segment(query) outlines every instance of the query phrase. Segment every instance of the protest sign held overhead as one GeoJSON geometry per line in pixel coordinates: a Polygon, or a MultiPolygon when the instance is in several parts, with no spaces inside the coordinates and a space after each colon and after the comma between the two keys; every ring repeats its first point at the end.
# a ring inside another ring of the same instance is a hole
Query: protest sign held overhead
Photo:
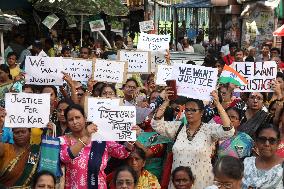
{"type": "Polygon", "coordinates": [[[122,83],[127,80],[126,79],[127,67],[127,62],[117,61],[112,61],[100,59],[96,59],[94,71],[94,80],[99,81],[113,83],[122,83]]]}
{"type": "Polygon", "coordinates": [[[105,30],[105,27],[104,20],[102,19],[98,20],[97,20],[89,22],[90,27],[92,32],[97,31],[105,30]]]}
{"type": "Polygon", "coordinates": [[[167,53],[163,52],[151,52],[151,70],[152,72],[156,70],[157,69],[157,65],[166,65],[167,63],[167,59],[166,61],[165,54],[167,53]]]}
{"type": "Polygon", "coordinates": [[[166,80],[168,80],[172,79],[172,72],[173,66],[167,65],[158,65],[157,68],[156,80],[156,84],[159,85],[166,86],[166,80]]]}
{"type": "Polygon", "coordinates": [[[62,73],[63,69],[62,58],[60,57],[47,57],[31,56],[27,56],[25,60],[25,70],[26,74],[25,78],[26,84],[41,85],[63,85],[63,75],[62,73]]]}
{"type": "Polygon", "coordinates": [[[91,78],[93,69],[93,61],[91,60],[82,59],[78,59],[64,58],[63,61],[64,72],[70,75],[72,79],[73,80],[77,81],[86,82],[91,78]]]}
{"type": "Polygon", "coordinates": [[[138,42],[137,48],[138,50],[149,51],[166,51],[168,48],[169,50],[170,36],[171,35],[161,35],[151,34],[141,33],[139,37],[138,42]]]}
{"type": "Polygon", "coordinates": [[[207,67],[187,64],[177,63],[176,62],[173,66],[172,79],[175,79],[177,84],[177,94],[181,96],[185,96],[191,98],[203,100],[210,100],[210,94],[214,89],[215,91],[217,80],[217,76],[218,72],[216,68],[207,67]]]}
{"type": "Polygon", "coordinates": [[[118,59],[119,61],[123,61],[128,63],[128,73],[149,73],[151,72],[150,67],[151,58],[151,54],[150,52],[142,51],[119,51],[118,54],[118,59]]]}
{"type": "Polygon", "coordinates": [[[154,24],[153,20],[151,20],[147,21],[139,22],[140,33],[141,32],[145,32],[149,31],[154,30],[154,24]]]}
{"type": "Polygon", "coordinates": [[[5,126],[14,128],[17,127],[22,127],[29,128],[34,127],[41,128],[46,127],[49,121],[50,109],[50,94],[46,93],[42,94],[24,93],[6,93],[5,98],[5,107],[7,114],[5,118],[5,126]]]}
{"type": "Polygon", "coordinates": [[[240,86],[240,87],[234,90],[237,92],[273,92],[270,86],[271,81],[272,81],[276,78],[277,72],[277,67],[276,62],[272,61],[267,61],[265,62],[255,62],[257,63],[251,62],[234,62],[232,65],[233,69],[234,69],[238,72],[243,75],[246,80],[247,80],[248,84],[244,86],[240,86]]]}
{"type": "Polygon", "coordinates": [[[96,121],[94,115],[93,111],[97,111],[99,107],[103,106],[108,107],[116,107],[120,106],[121,102],[121,99],[119,98],[113,98],[115,99],[107,98],[100,98],[90,97],[86,98],[85,104],[88,105],[84,107],[86,108],[85,111],[87,116],[87,120],[91,122],[92,122],[96,121]]]}
{"type": "Polygon", "coordinates": [[[88,107],[92,107],[92,111],[88,111],[88,115],[87,120],[94,122],[98,126],[98,130],[92,137],[92,141],[136,141],[136,132],[130,129],[136,124],[136,110],[134,106],[117,106],[117,101],[111,104],[107,103],[97,100],[95,101],[93,100],[88,102],[88,107]]]}

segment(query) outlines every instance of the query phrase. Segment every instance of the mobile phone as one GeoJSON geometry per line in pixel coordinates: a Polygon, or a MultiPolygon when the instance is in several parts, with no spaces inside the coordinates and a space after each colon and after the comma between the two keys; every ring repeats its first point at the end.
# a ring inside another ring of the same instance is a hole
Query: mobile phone
{"type": "Polygon", "coordinates": [[[174,93],[168,97],[170,101],[171,100],[176,100],[177,98],[177,93],[176,80],[166,80],[166,82],[167,86],[171,88],[171,91],[175,92],[174,93]]]}

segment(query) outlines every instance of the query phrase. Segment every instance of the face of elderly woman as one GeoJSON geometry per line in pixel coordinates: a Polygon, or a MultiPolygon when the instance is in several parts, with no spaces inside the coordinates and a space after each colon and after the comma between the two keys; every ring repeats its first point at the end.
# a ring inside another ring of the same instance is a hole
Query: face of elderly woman
{"type": "Polygon", "coordinates": [[[267,129],[262,130],[256,138],[256,146],[259,151],[259,154],[260,156],[268,158],[273,156],[278,148],[279,142],[280,141],[277,137],[277,133],[272,129],[271,128],[267,128],[267,129]]]}
{"type": "Polygon", "coordinates": [[[257,92],[254,92],[250,94],[247,102],[248,108],[249,108],[253,110],[260,110],[262,108],[263,104],[263,96],[262,94],[257,92]]]}
{"type": "Polygon", "coordinates": [[[201,109],[200,108],[196,102],[188,102],[187,104],[186,102],[185,111],[185,115],[187,120],[189,124],[191,123],[195,123],[202,120],[201,119],[201,118],[203,114],[203,110],[201,109]]]}

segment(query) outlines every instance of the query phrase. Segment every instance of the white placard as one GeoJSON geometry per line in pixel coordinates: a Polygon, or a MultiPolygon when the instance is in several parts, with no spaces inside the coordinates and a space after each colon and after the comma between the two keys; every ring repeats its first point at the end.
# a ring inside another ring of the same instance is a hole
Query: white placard
{"type": "Polygon", "coordinates": [[[151,71],[153,72],[157,69],[157,65],[166,65],[167,63],[165,56],[166,53],[164,52],[151,52],[151,71]]]}
{"type": "Polygon", "coordinates": [[[50,94],[48,93],[39,94],[27,93],[6,93],[5,98],[5,107],[7,114],[5,118],[5,127],[9,127],[16,128],[14,127],[29,128],[35,127],[40,128],[46,127],[49,121],[50,109],[50,94]]]}
{"type": "Polygon", "coordinates": [[[165,35],[147,34],[142,32],[139,37],[138,42],[137,48],[138,50],[149,51],[166,51],[168,48],[169,50],[170,36],[171,35],[165,35]]]}
{"type": "Polygon", "coordinates": [[[236,92],[273,92],[269,84],[270,84],[272,80],[275,80],[277,73],[277,65],[275,61],[267,61],[265,62],[255,62],[257,63],[251,62],[233,62],[232,66],[236,71],[240,73],[245,77],[248,82],[248,85],[239,87],[240,88],[235,89],[236,92]]]}
{"type": "Polygon", "coordinates": [[[83,82],[86,82],[91,78],[93,69],[93,64],[92,60],[80,59],[78,59],[64,58],[63,61],[64,72],[69,74],[71,76],[72,80],[83,82]]]}
{"type": "Polygon", "coordinates": [[[128,73],[149,73],[151,72],[150,67],[151,58],[151,54],[150,52],[142,51],[119,51],[118,53],[118,57],[119,61],[127,61],[128,63],[128,73]]]}
{"type": "Polygon", "coordinates": [[[95,66],[94,76],[94,80],[99,81],[113,83],[124,83],[125,79],[126,81],[126,76],[127,64],[126,62],[118,61],[112,61],[100,59],[96,59],[95,66]]]}
{"type": "Polygon", "coordinates": [[[179,63],[175,63],[173,66],[172,79],[175,79],[177,84],[177,94],[181,96],[185,96],[191,98],[203,100],[210,100],[210,94],[214,89],[215,91],[217,80],[217,75],[218,73],[217,68],[214,68],[201,66],[186,64],[179,63]]]}
{"type": "Polygon", "coordinates": [[[121,99],[119,98],[113,98],[115,99],[107,98],[102,98],[88,97],[87,100],[87,110],[85,111],[87,116],[87,120],[91,122],[92,122],[96,121],[96,117],[94,117],[94,111],[98,111],[98,109],[100,106],[111,107],[118,107],[121,103],[121,99]]]}
{"type": "Polygon", "coordinates": [[[56,24],[59,19],[55,14],[51,14],[49,15],[44,19],[42,23],[48,28],[50,29],[56,24]]]}
{"type": "Polygon", "coordinates": [[[25,60],[25,70],[26,74],[25,78],[26,84],[41,85],[63,85],[63,73],[62,75],[63,70],[62,57],[47,57],[31,56],[27,56],[25,60]]]}
{"type": "Polygon", "coordinates": [[[157,66],[156,83],[158,85],[165,86],[166,84],[166,80],[171,80],[172,78],[172,72],[173,66],[169,65],[159,65],[157,66]]]}
{"type": "Polygon", "coordinates": [[[92,135],[92,141],[136,141],[136,132],[132,130],[132,126],[136,125],[136,110],[134,106],[125,106],[109,107],[102,105],[100,106],[94,107],[95,109],[93,112],[94,122],[98,127],[98,132],[92,135]]]}
{"type": "Polygon", "coordinates": [[[151,20],[147,21],[139,22],[140,33],[141,32],[145,32],[149,31],[154,30],[154,24],[153,20],[151,20]]]}
{"type": "Polygon", "coordinates": [[[97,20],[89,22],[90,27],[92,32],[97,31],[105,30],[105,27],[104,20],[102,19],[98,20],[97,20]]]}

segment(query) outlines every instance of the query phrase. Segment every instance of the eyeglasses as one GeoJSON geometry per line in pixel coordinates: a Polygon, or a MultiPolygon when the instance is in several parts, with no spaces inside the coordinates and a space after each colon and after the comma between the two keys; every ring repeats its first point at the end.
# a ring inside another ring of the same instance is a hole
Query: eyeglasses
{"type": "Polygon", "coordinates": [[[279,140],[276,138],[271,137],[269,138],[262,136],[258,137],[257,138],[257,142],[261,143],[262,144],[266,144],[267,140],[269,143],[269,144],[273,145],[277,143],[279,140]]]}
{"type": "Polygon", "coordinates": [[[113,92],[102,92],[102,95],[106,96],[107,95],[112,96],[110,95],[115,95],[115,93],[113,92]]]}
{"type": "Polygon", "coordinates": [[[195,109],[189,108],[191,109],[185,108],[185,113],[195,113],[200,110],[202,109],[195,109]]]}
{"type": "Polygon", "coordinates": [[[213,184],[217,186],[219,188],[224,187],[226,189],[231,189],[233,187],[233,183],[226,182],[226,183],[221,182],[217,181],[213,181],[213,184]]]}
{"type": "Polygon", "coordinates": [[[258,96],[250,96],[249,99],[252,100],[263,101],[263,98],[262,98],[258,96]]]}
{"type": "Polygon", "coordinates": [[[128,180],[117,180],[116,182],[116,186],[123,186],[124,184],[124,183],[128,186],[130,186],[134,184],[134,181],[128,180]]]}

